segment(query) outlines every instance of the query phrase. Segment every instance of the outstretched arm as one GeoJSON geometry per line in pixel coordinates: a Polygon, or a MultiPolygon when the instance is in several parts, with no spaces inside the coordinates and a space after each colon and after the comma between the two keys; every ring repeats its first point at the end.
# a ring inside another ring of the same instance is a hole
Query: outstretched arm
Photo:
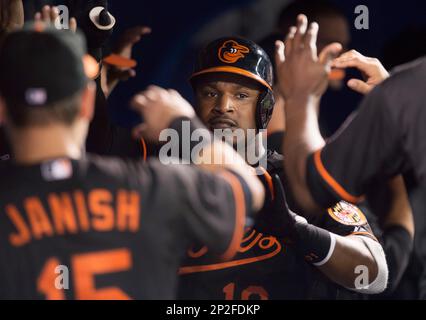
{"type": "Polygon", "coordinates": [[[398,107],[391,98],[394,84],[389,80],[367,95],[359,109],[344,123],[339,132],[325,143],[319,131],[318,118],[319,101],[327,86],[327,75],[332,64],[332,57],[342,48],[337,44],[331,44],[317,57],[315,43],[319,25],[312,23],[307,31],[307,18],[300,14],[297,28],[292,28],[285,42],[278,42],[276,56],[279,87],[286,101],[286,133],[283,150],[286,155],[285,168],[297,202],[308,213],[318,212],[318,207],[327,208],[338,201],[343,200],[354,203],[361,201],[366,185],[379,177],[383,180],[390,178],[399,173],[404,161],[403,136],[399,124],[398,107]]]}
{"type": "MultiPolygon", "coordinates": [[[[278,176],[273,176],[272,179],[274,184],[275,196],[272,214],[259,216],[258,221],[262,219],[271,219],[264,230],[280,238],[288,238],[292,240],[293,246],[302,258],[316,267],[332,281],[348,289],[362,293],[369,294],[381,293],[386,287],[388,276],[388,270],[385,255],[382,247],[373,234],[365,216],[359,208],[346,202],[340,202],[327,210],[323,212],[322,219],[315,219],[314,224],[293,212],[288,207],[284,190],[278,176]]],[[[266,226],[257,222],[257,226],[266,226]]]]}
{"type": "Polygon", "coordinates": [[[309,25],[306,16],[299,14],[296,27],[291,28],[285,43],[277,42],[276,58],[277,74],[279,83],[278,87],[285,99],[286,119],[286,133],[283,149],[286,156],[285,167],[294,194],[301,207],[307,212],[318,212],[318,207],[308,189],[305,181],[306,173],[306,162],[309,155],[325,146],[324,140],[320,133],[318,122],[318,108],[320,100],[328,85],[328,76],[332,59],[342,48],[340,44],[334,43],[326,47],[318,57],[316,43],[319,26],[316,22],[309,25]]]}

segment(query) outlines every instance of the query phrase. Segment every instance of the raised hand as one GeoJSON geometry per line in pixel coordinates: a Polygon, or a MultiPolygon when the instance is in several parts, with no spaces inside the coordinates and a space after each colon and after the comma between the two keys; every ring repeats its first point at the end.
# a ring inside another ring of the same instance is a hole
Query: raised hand
{"type": "Polygon", "coordinates": [[[367,94],[376,86],[382,82],[389,77],[389,74],[378,59],[365,56],[355,50],[350,50],[337,58],[332,62],[332,66],[336,68],[346,69],[347,68],[356,68],[362,73],[364,80],[356,79],[350,79],[347,84],[353,90],[362,94],[367,94]]]}
{"type": "Polygon", "coordinates": [[[127,30],[122,34],[117,43],[113,48],[113,54],[105,58],[104,61],[106,69],[105,76],[106,74],[106,85],[103,89],[106,96],[109,95],[120,81],[127,81],[128,79],[136,76],[135,65],[136,67],[136,61],[132,60],[132,53],[134,45],[138,43],[142,38],[144,36],[151,33],[151,28],[144,26],[138,26],[127,30]]]}
{"type": "Polygon", "coordinates": [[[318,57],[316,44],[319,27],[317,23],[313,22],[308,27],[308,21],[306,15],[300,14],[297,20],[297,27],[291,27],[285,42],[277,41],[276,56],[277,75],[279,84],[278,87],[286,100],[291,99],[296,99],[300,97],[313,96],[320,97],[325,91],[328,85],[328,75],[330,71],[333,58],[341,51],[342,47],[339,43],[333,43],[324,48],[318,57]]]}

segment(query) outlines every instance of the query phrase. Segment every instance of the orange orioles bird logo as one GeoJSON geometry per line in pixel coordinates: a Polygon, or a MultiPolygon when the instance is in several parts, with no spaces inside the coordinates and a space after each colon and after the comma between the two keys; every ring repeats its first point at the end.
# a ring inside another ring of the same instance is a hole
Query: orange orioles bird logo
{"type": "Polygon", "coordinates": [[[240,59],[245,57],[245,53],[246,54],[250,52],[249,48],[246,47],[241,45],[235,41],[233,40],[228,40],[219,48],[218,55],[219,60],[223,62],[231,64],[236,62],[240,59]]]}

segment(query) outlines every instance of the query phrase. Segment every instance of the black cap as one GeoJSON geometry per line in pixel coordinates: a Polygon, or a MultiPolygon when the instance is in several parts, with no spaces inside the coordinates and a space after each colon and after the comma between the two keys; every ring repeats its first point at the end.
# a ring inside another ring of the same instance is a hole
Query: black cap
{"type": "Polygon", "coordinates": [[[210,42],[204,49],[200,51],[194,72],[189,80],[194,88],[201,79],[207,80],[210,74],[214,74],[229,73],[251,79],[260,84],[263,89],[259,97],[256,109],[256,125],[257,129],[265,129],[271,117],[275,103],[273,92],[273,69],[271,61],[267,53],[258,45],[250,40],[238,37],[225,37],[210,42]]]}
{"type": "Polygon", "coordinates": [[[225,37],[213,41],[200,51],[199,55],[191,81],[196,80],[199,76],[211,73],[231,73],[236,74],[253,79],[269,90],[272,90],[273,80],[273,73],[271,61],[268,56],[262,48],[252,41],[238,37],[225,37]]]}
{"type": "Polygon", "coordinates": [[[99,68],[95,60],[86,54],[86,48],[84,36],[67,30],[58,30],[52,27],[47,27],[42,23],[38,23],[26,25],[24,29],[11,33],[5,38],[0,51],[0,93],[8,103],[32,107],[49,105],[72,96],[87,85],[88,79],[96,76],[99,68]]]}

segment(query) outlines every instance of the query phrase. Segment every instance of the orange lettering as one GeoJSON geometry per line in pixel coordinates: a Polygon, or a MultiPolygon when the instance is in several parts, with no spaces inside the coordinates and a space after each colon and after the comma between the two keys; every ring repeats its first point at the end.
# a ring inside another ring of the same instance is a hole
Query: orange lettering
{"type": "Polygon", "coordinates": [[[251,296],[257,296],[261,299],[259,300],[267,300],[269,299],[269,295],[268,294],[264,288],[257,286],[249,286],[248,288],[242,291],[241,300],[250,300],[251,296]]]}
{"type": "Polygon", "coordinates": [[[119,190],[117,196],[117,224],[118,230],[123,232],[127,230],[134,232],[137,232],[139,228],[140,206],[140,198],[138,193],[134,191],[119,190]]]}
{"type": "Polygon", "coordinates": [[[235,287],[235,283],[230,283],[223,288],[223,292],[225,293],[225,300],[234,300],[235,287]]]}
{"type": "Polygon", "coordinates": [[[9,237],[10,243],[14,246],[21,246],[27,244],[31,240],[31,236],[30,231],[23,218],[16,207],[13,205],[7,205],[6,208],[6,212],[9,218],[16,229],[18,233],[12,234],[9,237]]]}
{"type": "Polygon", "coordinates": [[[78,230],[77,225],[72,204],[70,194],[62,193],[61,196],[55,194],[51,194],[48,196],[48,200],[53,218],[53,222],[56,230],[59,235],[63,235],[65,232],[77,234],[78,230]]]}
{"type": "Polygon", "coordinates": [[[132,266],[131,255],[128,249],[118,249],[116,250],[107,251],[96,253],[92,253],[76,255],[72,260],[72,269],[76,276],[75,279],[75,291],[76,299],[81,300],[128,300],[131,298],[123,291],[116,287],[97,289],[95,285],[95,276],[101,274],[128,271],[132,266]]]}
{"type": "Polygon", "coordinates": [[[111,208],[112,197],[111,193],[107,190],[103,189],[98,189],[92,191],[89,195],[89,204],[90,210],[93,215],[93,228],[97,231],[111,231],[114,227],[114,213],[112,207],[111,208]]]}
{"type": "Polygon", "coordinates": [[[63,290],[55,288],[55,280],[57,276],[55,272],[56,267],[60,265],[60,261],[55,258],[50,258],[46,263],[41,274],[38,279],[37,283],[37,287],[39,292],[45,295],[47,300],[65,300],[65,294],[63,290]]]}
{"type": "Polygon", "coordinates": [[[33,234],[36,239],[40,239],[44,236],[53,236],[53,229],[45,210],[42,204],[40,199],[36,197],[30,197],[25,200],[24,205],[29,219],[33,234]]]}

